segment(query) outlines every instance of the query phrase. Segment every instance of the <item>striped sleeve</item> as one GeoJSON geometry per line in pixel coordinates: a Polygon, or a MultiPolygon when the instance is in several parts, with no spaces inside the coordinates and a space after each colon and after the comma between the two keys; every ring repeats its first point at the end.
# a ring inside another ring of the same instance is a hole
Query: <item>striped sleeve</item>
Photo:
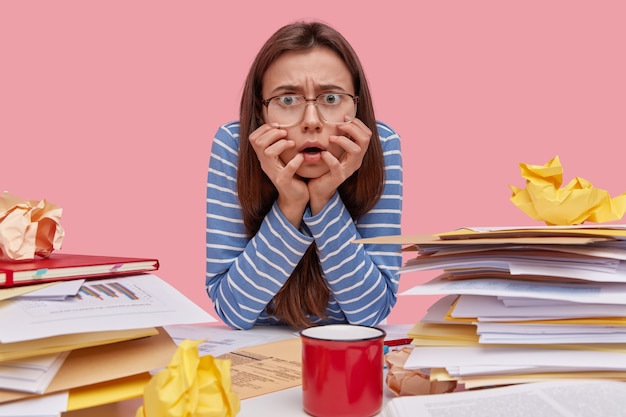
{"type": "Polygon", "coordinates": [[[221,127],[216,134],[212,144],[207,184],[206,219],[206,288],[217,314],[225,323],[234,328],[247,329],[253,326],[264,313],[265,307],[283,285],[312,242],[312,238],[303,234],[294,228],[284,217],[275,204],[269,212],[256,235],[251,238],[247,236],[243,222],[241,209],[236,191],[237,165],[239,137],[237,123],[231,123],[221,127]]]}
{"type": "Polygon", "coordinates": [[[376,325],[387,317],[395,303],[398,289],[398,271],[402,261],[399,245],[366,245],[351,243],[354,239],[397,234],[401,232],[402,186],[402,162],[399,136],[386,124],[379,122],[378,129],[384,154],[385,166],[385,183],[382,197],[372,210],[354,222],[337,193],[319,214],[311,217],[309,211],[303,220],[315,238],[324,275],[332,294],[328,312],[332,316],[341,317],[353,324],[376,325]]]}

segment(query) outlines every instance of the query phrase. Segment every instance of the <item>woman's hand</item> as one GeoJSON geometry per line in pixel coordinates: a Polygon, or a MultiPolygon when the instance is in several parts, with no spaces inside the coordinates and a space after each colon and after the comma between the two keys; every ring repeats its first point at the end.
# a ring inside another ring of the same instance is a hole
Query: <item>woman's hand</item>
{"type": "Polygon", "coordinates": [[[338,127],[345,135],[337,136],[330,136],[330,142],[340,146],[345,151],[339,158],[335,158],[330,152],[325,151],[320,155],[329,168],[328,172],[320,177],[315,179],[311,179],[308,183],[310,205],[312,216],[318,213],[334,194],[339,186],[357,170],[359,169],[362,163],[364,155],[368,148],[372,132],[360,119],[355,119],[349,123],[338,127]]]}
{"type": "Polygon", "coordinates": [[[278,191],[278,197],[277,201],[280,209],[294,227],[299,228],[304,211],[309,200],[309,191],[305,182],[295,174],[303,161],[303,156],[299,153],[290,161],[285,164],[279,156],[286,150],[295,147],[295,142],[286,138],[287,131],[278,127],[278,125],[264,124],[257,129],[249,136],[249,140],[259,160],[262,169],[272,182],[278,191]]]}

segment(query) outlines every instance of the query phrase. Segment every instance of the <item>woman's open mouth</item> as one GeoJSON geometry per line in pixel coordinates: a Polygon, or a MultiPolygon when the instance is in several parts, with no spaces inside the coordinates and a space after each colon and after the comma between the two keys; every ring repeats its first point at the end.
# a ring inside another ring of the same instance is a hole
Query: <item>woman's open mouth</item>
{"type": "Polygon", "coordinates": [[[303,153],[307,153],[312,154],[319,153],[323,150],[321,148],[315,147],[308,147],[302,150],[303,153]]]}
{"type": "Polygon", "coordinates": [[[321,155],[322,149],[318,147],[309,147],[305,148],[301,151],[304,157],[304,161],[310,163],[315,162],[319,162],[321,159],[321,155]]]}

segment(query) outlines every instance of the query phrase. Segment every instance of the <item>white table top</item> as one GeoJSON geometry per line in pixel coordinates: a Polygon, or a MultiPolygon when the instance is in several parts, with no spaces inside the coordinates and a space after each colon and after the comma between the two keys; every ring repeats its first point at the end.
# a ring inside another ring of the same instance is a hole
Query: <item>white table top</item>
{"type": "MultiPolygon", "coordinates": [[[[267,417],[284,416],[295,417],[306,416],[311,417],[302,409],[302,391],[301,386],[296,387],[257,397],[246,399],[241,402],[241,410],[237,417],[267,417]]],[[[383,407],[390,399],[395,398],[394,394],[385,387],[383,397],[383,407]]]]}
{"type": "MultiPolygon", "coordinates": [[[[296,387],[248,399],[241,401],[241,409],[236,417],[273,417],[278,416],[301,417],[310,417],[302,408],[302,395],[301,386],[296,387]]],[[[69,412],[64,413],[62,417],[134,417],[137,409],[141,405],[143,400],[140,398],[130,400],[118,403],[108,404],[97,407],[69,412]]],[[[384,386],[383,405],[395,396],[384,386]]]]}

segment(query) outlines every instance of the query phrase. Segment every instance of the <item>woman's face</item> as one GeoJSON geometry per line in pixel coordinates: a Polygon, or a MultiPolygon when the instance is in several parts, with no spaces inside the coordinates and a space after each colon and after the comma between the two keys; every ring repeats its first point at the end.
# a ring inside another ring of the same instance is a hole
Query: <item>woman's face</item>
{"type": "MultiPolygon", "coordinates": [[[[337,54],[328,48],[317,47],[307,52],[286,52],[270,65],[263,78],[263,100],[285,94],[303,95],[308,99],[314,99],[319,95],[325,93],[340,93],[355,94],[351,75],[346,65],[337,54]]],[[[338,126],[325,123],[321,118],[313,101],[306,104],[302,119],[297,123],[283,128],[288,132],[287,139],[294,140],[297,146],[282,153],[280,158],[285,164],[289,161],[298,153],[303,153],[304,161],[296,173],[303,178],[317,178],[328,172],[328,168],[321,158],[320,151],[325,149],[338,159],[343,152],[342,148],[329,142],[329,135],[343,135],[338,126]]],[[[266,123],[273,121],[268,119],[267,107],[264,107],[264,119],[266,123]]]]}

